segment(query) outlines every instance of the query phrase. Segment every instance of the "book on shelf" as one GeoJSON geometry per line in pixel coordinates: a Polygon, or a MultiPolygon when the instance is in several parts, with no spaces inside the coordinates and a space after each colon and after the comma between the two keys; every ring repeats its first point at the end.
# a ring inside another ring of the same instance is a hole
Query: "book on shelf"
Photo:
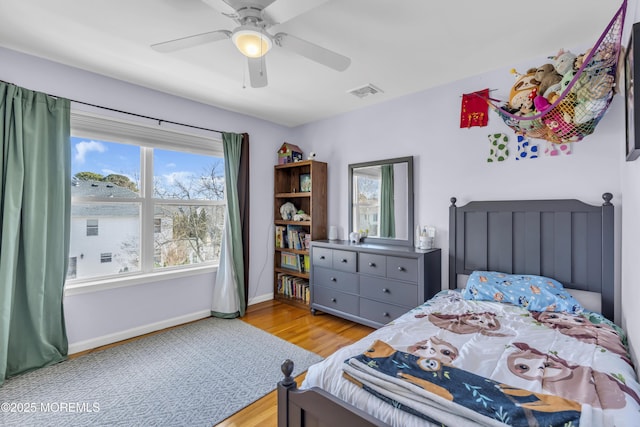
{"type": "Polygon", "coordinates": [[[282,226],[276,226],[275,229],[275,247],[278,248],[286,248],[287,246],[286,235],[286,227],[282,226]]]}
{"type": "Polygon", "coordinates": [[[302,261],[302,266],[303,272],[310,272],[310,256],[308,255],[301,255],[302,261]]]}
{"type": "Polygon", "coordinates": [[[293,270],[300,272],[302,272],[302,267],[300,263],[300,260],[297,254],[286,252],[281,252],[280,267],[293,270]]]}
{"type": "Polygon", "coordinates": [[[298,249],[300,250],[304,248],[304,235],[305,233],[302,226],[296,225],[287,225],[286,230],[288,245],[287,247],[290,249],[298,249]]]}

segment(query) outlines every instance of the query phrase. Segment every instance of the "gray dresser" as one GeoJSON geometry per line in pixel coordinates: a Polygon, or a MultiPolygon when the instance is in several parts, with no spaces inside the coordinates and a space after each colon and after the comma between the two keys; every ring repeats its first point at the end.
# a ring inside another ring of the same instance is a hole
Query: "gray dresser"
{"type": "Polygon", "coordinates": [[[412,247],[371,244],[352,244],[347,241],[334,241],[322,240],[312,242],[311,251],[311,312],[321,311],[377,328],[387,323],[427,300],[441,290],[441,249],[417,250],[412,247]]]}

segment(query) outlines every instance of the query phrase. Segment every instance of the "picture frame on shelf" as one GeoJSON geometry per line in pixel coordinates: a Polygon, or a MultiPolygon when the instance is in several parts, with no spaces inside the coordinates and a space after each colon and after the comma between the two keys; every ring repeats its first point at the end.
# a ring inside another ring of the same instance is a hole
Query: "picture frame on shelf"
{"type": "Polygon", "coordinates": [[[625,69],[624,76],[625,91],[626,129],[626,161],[635,161],[640,155],[640,97],[635,96],[635,82],[640,82],[640,58],[636,59],[635,56],[639,55],[640,49],[640,44],[637,49],[634,46],[635,42],[640,43],[640,23],[635,23],[632,28],[629,43],[624,56],[624,65],[625,69]]]}
{"type": "Polygon", "coordinates": [[[310,192],[311,190],[311,175],[308,173],[304,173],[299,175],[299,187],[301,192],[310,192]]]}

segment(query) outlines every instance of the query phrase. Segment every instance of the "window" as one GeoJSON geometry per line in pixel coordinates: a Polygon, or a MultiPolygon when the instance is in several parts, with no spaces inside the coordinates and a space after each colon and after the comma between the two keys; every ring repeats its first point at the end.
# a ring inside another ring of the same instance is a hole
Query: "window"
{"type": "Polygon", "coordinates": [[[86,235],[89,236],[98,236],[98,220],[96,219],[87,219],[86,224],[86,235]]]}
{"type": "Polygon", "coordinates": [[[381,178],[378,173],[373,173],[367,168],[363,168],[356,174],[354,171],[353,211],[353,224],[359,224],[359,229],[368,230],[368,235],[372,237],[379,237],[378,220],[380,209],[379,191],[381,178]]]}
{"type": "Polygon", "coordinates": [[[221,142],[205,136],[186,134],[166,129],[156,124],[150,126],[76,113],[72,113],[72,136],[71,140],[72,162],[72,189],[70,260],[75,259],[73,269],[69,267],[67,278],[78,283],[126,274],[130,276],[179,269],[187,269],[202,265],[217,265],[219,259],[225,208],[224,179],[224,162],[221,142]]]}

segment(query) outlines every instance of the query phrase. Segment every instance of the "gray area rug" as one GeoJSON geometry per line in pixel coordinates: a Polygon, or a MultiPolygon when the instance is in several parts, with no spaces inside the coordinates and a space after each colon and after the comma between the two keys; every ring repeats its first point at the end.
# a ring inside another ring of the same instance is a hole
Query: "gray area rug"
{"type": "Polygon", "coordinates": [[[289,358],[295,361],[295,376],[323,358],[239,320],[209,318],[197,322],[41,369],[7,380],[0,388],[0,426],[212,426],[275,389],[276,383],[282,379],[280,365],[284,359],[289,358]]]}

